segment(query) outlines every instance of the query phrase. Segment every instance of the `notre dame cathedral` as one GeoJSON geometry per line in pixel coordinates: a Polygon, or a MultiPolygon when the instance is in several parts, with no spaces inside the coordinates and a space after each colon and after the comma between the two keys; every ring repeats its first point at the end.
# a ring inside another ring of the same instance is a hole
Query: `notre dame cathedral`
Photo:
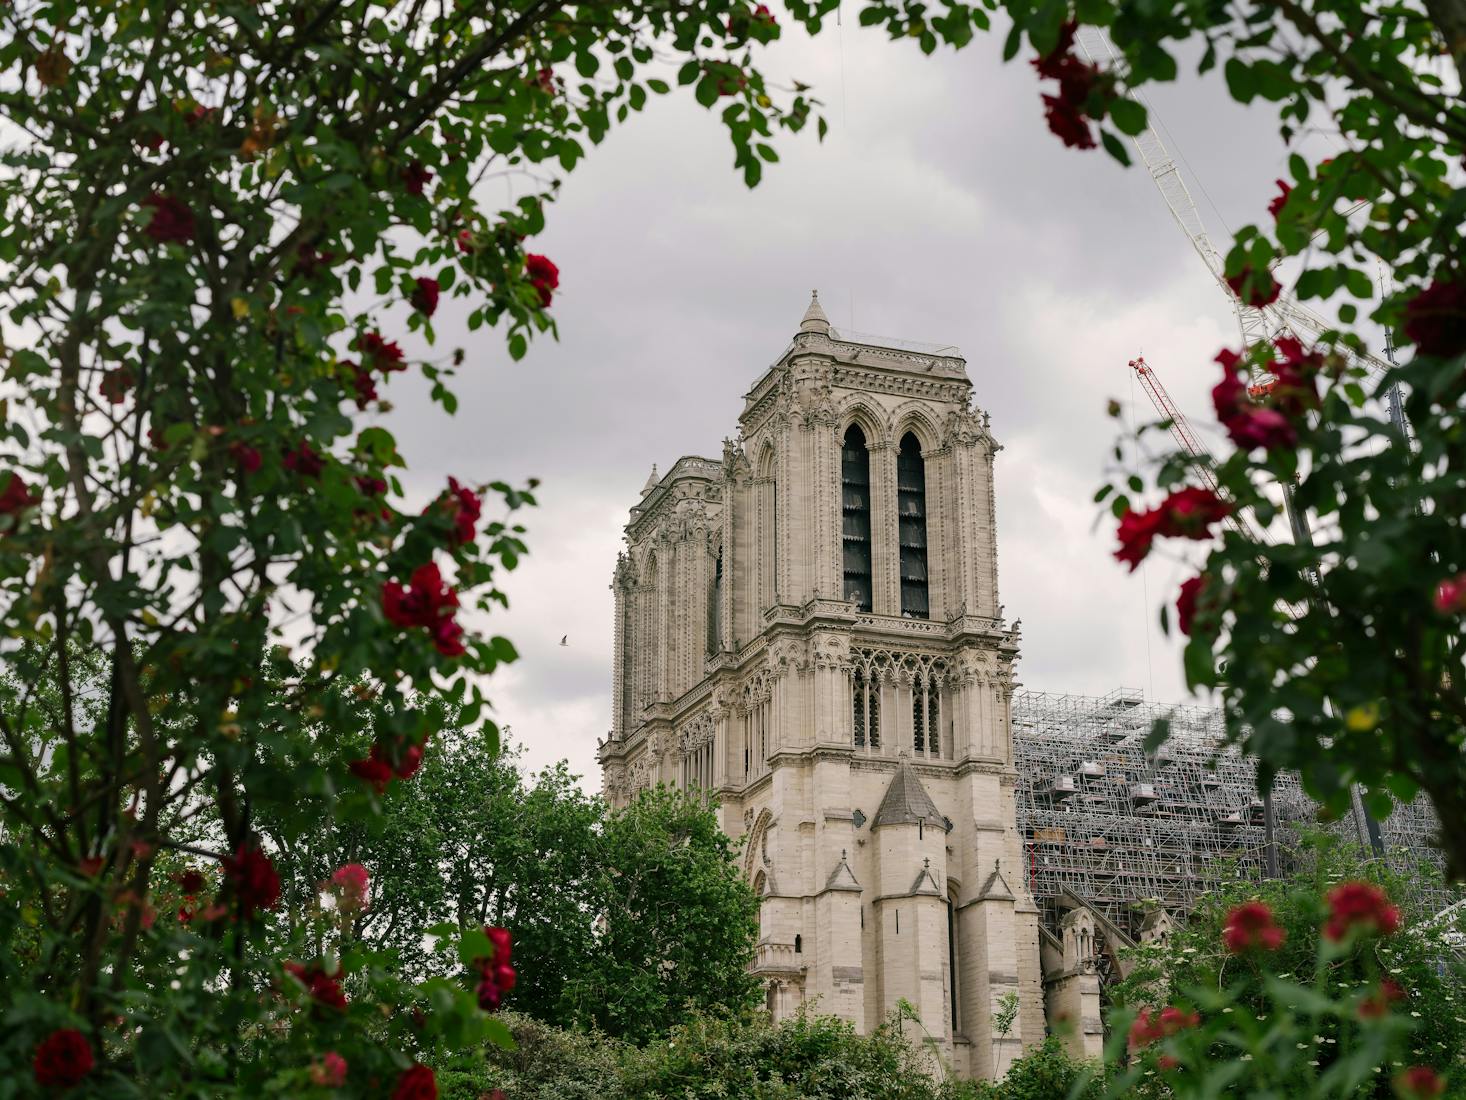
{"type": "MultiPolygon", "coordinates": [[[[776,1019],[808,1002],[868,1030],[905,1000],[921,1019],[908,1027],[961,1076],[994,1077],[1045,1032],[1039,913],[1023,882],[1024,845],[1016,827],[1011,702],[1020,635],[999,604],[993,475],[996,444],[956,349],[925,350],[845,337],[834,331],[815,297],[785,353],[754,382],[721,460],[687,456],[648,481],[632,511],[615,573],[614,726],[600,753],[606,796],[616,805],[659,782],[712,792],[727,834],[744,838],[745,874],[763,901],[755,966],[776,1019]]],[[[1076,988],[1067,1012],[1098,1018],[1097,999],[1076,988]]]]}

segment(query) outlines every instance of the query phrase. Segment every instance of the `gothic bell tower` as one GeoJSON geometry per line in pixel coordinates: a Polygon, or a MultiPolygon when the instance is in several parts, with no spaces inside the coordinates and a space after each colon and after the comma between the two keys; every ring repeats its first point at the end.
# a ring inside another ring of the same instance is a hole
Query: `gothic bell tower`
{"type": "Polygon", "coordinates": [[[766,980],[769,1009],[779,1017],[808,999],[868,1030],[903,1001],[915,1006],[930,1053],[964,1076],[991,1077],[1044,1033],[1036,909],[1026,890],[1016,819],[1010,706],[1019,638],[999,605],[993,467],[998,448],[958,350],[835,330],[814,296],[783,354],[754,383],[720,459],[685,457],[648,482],[632,512],[612,585],[616,595],[615,710],[611,735],[601,748],[606,794],[617,805],[660,781],[706,791],[729,835],[745,838],[744,871],[763,899],[755,971],[766,980]],[[997,1021],[1012,997],[1019,1015],[1006,1030],[997,1021]]]}

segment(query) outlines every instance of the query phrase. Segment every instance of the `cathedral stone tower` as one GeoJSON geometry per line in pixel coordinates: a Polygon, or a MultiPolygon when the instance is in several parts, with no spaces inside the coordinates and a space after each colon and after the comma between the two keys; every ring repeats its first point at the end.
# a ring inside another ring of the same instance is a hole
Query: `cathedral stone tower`
{"type": "Polygon", "coordinates": [[[868,1031],[904,1000],[920,1018],[906,1027],[961,1076],[996,1077],[1044,1033],[1037,911],[1026,891],[1016,819],[1010,703],[1019,632],[1004,622],[998,598],[993,486],[994,443],[958,352],[839,334],[815,298],[785,352],[755,383],[720,460],[683,456],[660,478],[654,471],[632,511],[613,584],[616,600],[613,730],[600,751],[606,796],[617,806],[658,782],[700,789],[716,799],[724,830],[744,840],[744,871],[763,900],[755,970],[765,980],[770,1011],[780,1018],[807,1001],[868,1031]]]}

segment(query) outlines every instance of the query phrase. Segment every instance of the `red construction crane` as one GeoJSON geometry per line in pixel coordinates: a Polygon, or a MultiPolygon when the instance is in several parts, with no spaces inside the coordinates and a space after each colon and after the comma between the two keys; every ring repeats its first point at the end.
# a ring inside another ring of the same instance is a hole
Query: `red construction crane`
{"type": "Polygon", "coordinates": [[[1135,372],[1142,387],[1159,413],[1168,423],[1172,435],[1194,460],[1194,467],[1199,477],[1216,495],[1234,506],[1227,520],[1228,524],[1245,538],[1261,543],[1267,543],[1265,535],[1246,519],[1217,482],[1211,471],[1212,456],[1195,433],[1186,417],[1172,399],[1152,367],[1140,356],[1128,363],[1135,372]]]}

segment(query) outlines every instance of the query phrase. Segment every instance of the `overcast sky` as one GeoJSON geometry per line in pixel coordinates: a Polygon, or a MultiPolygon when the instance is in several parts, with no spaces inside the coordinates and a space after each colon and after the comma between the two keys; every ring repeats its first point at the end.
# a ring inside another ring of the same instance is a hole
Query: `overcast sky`
{"type": "MultiPolygon", "coordinates": [[[[684,94],[661,99],[612,135],[569,176],[537,247],[560,265],[559,343],[543,339],[516,365],[496,334],[466,334],[461,302],[445,300],[437,318],[440,343],[468,347],[458,415],[447,421],[410,379],[393,380],[391,421],[423,495],[450,473],[472,480],[542,478],[541,507],[525,514],[532,555],[506,583],[514,607],[477,625],[511,637],[523,658],[490,681],[499,721],[512,727],[531,767],[566,757],[590,789],[600,788],[594,748],[610,727],[612,570],[627,514],[654,462],[664,472],[680,454],[721,455],[721,439],[734,433],[742,395],[794,333],[814,287],[836,326],[959,347],[1002,449],[996,475],[1001,600],[1024,627],[1020,679],[1031,689],[1100,694],[1124,685],[1166,702],[1183,699],[1178,650],[1154,628],[1154,603],[1171,598],[1188,569],[1162,554],[1132,578],[1111,557],[1114,523],[1092,504],[1114,436],[1105,401],[1112,396],[1151,415],[1125,364],[1141,351],[1206,437],[1217,439],[1208,397],[1217,349],[1238,343],[1229,307],[1141,169],[1122,170],[1103,153],[1068,150],[1044,128],[1036,74],[1024,63],[1001,64],[1002,34],[987,35],[963,53],[923,57],[914,46],[849,26],[811,40],[794,31],[761,58],[770,79],[804,79],[824,98],[831,134],[821,146],[812,134],[779,140],[781,158],[754,192],[741,184],[722,125],[684,94]]],[[[1286,158],[1268,115],[1231,104],[1216,72],[1153,95],[1153,107],[1206,192],[1196,199],[1224,252],[1230,227],[1262,217],[1286,158]]]]}

